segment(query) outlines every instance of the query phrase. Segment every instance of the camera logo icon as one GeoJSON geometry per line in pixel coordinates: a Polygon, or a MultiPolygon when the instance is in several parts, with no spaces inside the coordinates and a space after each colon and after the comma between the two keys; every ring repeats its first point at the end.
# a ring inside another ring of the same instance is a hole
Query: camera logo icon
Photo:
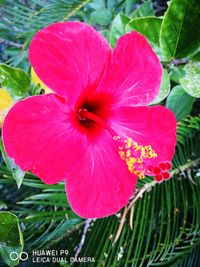
{"type": "Polygon", "coordinates": [[[26,261],[28,258],[28,253],[27,252],[23,252],[19,253],[12,251],[14,252],[11,252],[9,256],[12,261],[21,260],[22,261],[26,261]]]}

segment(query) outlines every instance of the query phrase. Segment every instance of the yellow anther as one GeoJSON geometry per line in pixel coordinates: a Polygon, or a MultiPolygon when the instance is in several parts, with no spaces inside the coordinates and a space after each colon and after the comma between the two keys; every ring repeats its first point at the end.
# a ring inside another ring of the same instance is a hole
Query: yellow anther
{"type": "Polygon", "coordinates": [[[126,157],[130,157],[131,155],[131,154],[130,150],[127,150],[126,153],[126,157]]]}
{"type": "Polygon", "coordinates": [[[125,160],[125,152],[121,151],[120,150],[119,154],[121,158],[121,159],[125,160]]]}
{"type": "Polygon", "coordinates": [[[131,138],[127,138],[129,139],[123,141],[127,144],[124,146],[128,149],[131,148],[132,143],[132,139],[131,138]]]}
{"type": "Polygon", "coordinates": [[[129,171],[134,174],[138,176],[140,179],[144,179],[145,175],[145,161],[149,159],[157,157],[157,156],[156,152],[152,149],[151,145],[145,145],[147,146],[140,145],[135,141],[132,140],[132,138],[128,138],[124,140],[119,137],[120,136],[116,136],[112,139],[120,141],[119,152],[121,159],[125,161],[129,171]]]}

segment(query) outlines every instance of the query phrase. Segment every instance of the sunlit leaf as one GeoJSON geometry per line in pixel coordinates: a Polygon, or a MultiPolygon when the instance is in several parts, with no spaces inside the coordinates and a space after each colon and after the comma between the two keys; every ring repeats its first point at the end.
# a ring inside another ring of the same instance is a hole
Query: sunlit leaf
{"type": "Polygon", "coordinates": [[[131,20],[130,21],[126,26],[126,32],[128,32],[134,30],[138,31],[139,32],[145,36],[149,42],[155,52],[159,57],[161,61],[165,61],[166,60],[160,47],[159,46],[159,40],[160,32],[162,21],[163,20],[157,17],[143,17],[141,18],[135,18],[131,20]]]}
{"type": "Polygon", "coordinates": [[[28,75],[22,70],[20,69],[16,69],[4,64],[0,64],[0,81],[2,88],[7,90],[10,95],[16,100],[27,96],[30,86],[30,79],[28,75]]]}
{"type": "Polygon", "coordinates": [[[137,18],[130,20],[131,21],[127,24],[126,29],[127,32],[133,30],[135,30],[139,32],[149,39],[148,40],[155,44],[159,45],[159,36],[162,20],[162,19],[154,17],[146,17],[142,18],[137,18]]]}
{"type": "Polygon", "coordinates": [[[189,63],[184,67],[185,75],[180,81],[181,84],[185,91],[192,96],[195,97],[199,98],[200,96],[200,62],[193,62],[189,63]]]}
{"type": "Polygon", "coordinates": [[[200,11],[200,7],[199,0],[172,0],[167,11],[164,16],[162,25],[161,30],[160,43],[163,50],[165,54],[169,59],[185,57],[196,50],[200,43],[200,29],[199,25],[200,11]]]}

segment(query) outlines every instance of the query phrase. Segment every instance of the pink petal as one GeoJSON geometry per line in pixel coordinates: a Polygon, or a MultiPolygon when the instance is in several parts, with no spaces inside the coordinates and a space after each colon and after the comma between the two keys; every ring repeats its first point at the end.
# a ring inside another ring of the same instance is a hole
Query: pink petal
{"type": "Polygon", "coordinates": [[[131,106],[138,106],[145,105],[151,102],[157,95],[159,91],[162,74],[162,70],[161,65],[158,58],[145,38],[140,34],[136,32],[132,32],[120,37],[114,49],[112,61],[104,76],[102,81],[99,85],[98,90],[102,91],[103,90],[110,92],[118,97],[118,105],[131,106]]]}
{"type": "Polygon", "coordinates": [[[29,57],[31,64],[41,81],[60,96],[64,96],[66,99],[70,99],[69,104],[70,106],[80,93],[85,90],[94,90],[100,79],[104,71],[106,64],[110,57],[111,51],[109,44],[101,35],[88,25],[80,22],[66,22],[62,23],[55,23],[39,31],[34,37],[29,48],[29,57]]]}
{"type": "Polygon", "coordinates": [[[73,210],[82,217],[87,218],[98,218],[108,216],[117,213],[120,209],[126,205],[134,190],[137,179],[135,175],[129,173],[125,163],[120,158],[118,152],[118,148],[109,133],[104,132],[104,136],[98,139],[95,146],[89,147],[89,151],[81,161],[79,166],[70,174],[66,181],[66,191],[69,202],[73,210]]]}
{"type": "Polygon", "coordinates": [[[135,141],[144,146],[147,145],[151,145],[152,147],[158,155],[155,159],[152,159],[152,165],[156,166],[162,162],[171,161],[174,153],[176,142],[176,120],[174,114],[168,109],[162,106],[155,106],[153,107],[122,107],[115,110],[115,115],[113,115],[112,127],[118,134],[125,138],[130,137],[135,141]]]}
{"type": "Polygon", "coordinates": [[[61,98],[53,94],[49,94],[45,95],[31,97],[21,101],[14,105],[8,113],[3,124],[3,140],[6,152],[10,157],[15,159],[16,164],[20,166],[23,171],[30,170],[48,184],[56,183],[67,177],[68,173],[79,163],[80,158],[84,156],[87,146],[86,136],[82,134],[71,125],[70,116],[70,112],[67,108],[65,101],[61,98]]]}

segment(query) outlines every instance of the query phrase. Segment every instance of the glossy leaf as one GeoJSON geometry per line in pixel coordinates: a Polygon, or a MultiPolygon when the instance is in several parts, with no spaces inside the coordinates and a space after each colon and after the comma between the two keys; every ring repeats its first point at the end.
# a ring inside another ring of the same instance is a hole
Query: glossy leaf
{"type": "Polygon", "coordinates": [[[154,15],[152,1],[148,0],[150,1],[146,1],[138,8],[132,13],[131,18],[144,17],[148,16],[152,16],[154,15]]]}
{"type": "MultiPolygon", "coordinates": [[[[18,219],[15,215],[9,212],[1,211],[0,214],[0,254],[3,260],[7,265],[12,266],[16,266],[19,262],[19,260],[11,260],[10,255],[12,252],[21,253],[23,249],[24,244],[22,232],[21,232],[18,219]]],[[[13,259],[16,258],[16,255],[13,255],[13,259]]]]}
{"type": "Polygon", "coordinates": [[[166,55],[169,59],[186,57],[197,49],[200,43],[200,29],[199,25],[200,11],[200,7],[199,0],[172,0],[166,13],[165,13],[161,29],[160,41],[161,47],[166,55]]]}
{"type": "Polygon", "coordinates": [[[200,61],[200,46],[199,48],[196,52],[191,59],[195,61],[200,61]]]}
{"type": "Polygon", "coordinates": [[[110,43],[112,47],[114,47],[119,37],[125,34],[125,27],[130,20],[128,17],[123,14],[118,14],[113,21],[111,28],[110,37],[110,43]]]}
{"type": "Polygon", "coordinates": [[[130,21],[126,26],[126,32],[128,32],[132,30],[135,30],[139,32],[145,36],[150,41],[155,44],[159,45],[159,38],[160,30],[162,22],[162,19],[154,17],[145,17],[143,18],[137,18],[130,20],[130,21]]]}
{"type": "Polygon", "coordinates": [[[199,98],[200,96],[200,62],[192,62],[190,63],[189,63],[184,67],[185,75],[180,81],[181,84],[185,91],[191,96],[199,98]]]}
{"type": "Polygon", "coordinates": [[[163,69],[163,74],[161,84],[160,91],[158,95],[155,100],[150,103],[150,105],[159,103],[168,96],[168,95],[170,91],[170,80],[169,75],[167,71],[168,70],[163,69]]]}
{"type": "Polygon", "coordinates": [[[135,30],[139,32],[145,36],[148,40],[153,49],[160,59],[162,61],[166,61],[166,58],[165,58],[161,49],[159,46],[159,38],[162,21],[162,19],[155,17],[145,17],[143,18],[137,18],[133,19],[127,24],[125,29],[127,33],[128,32],[131,32],[129,31],[135,30]]]}
{"type": "Polygon", "coordinates": [[[30,79],[28,75],[22,70],[20,69],[16,69],[4,64],[0,64],[0,81],[2,88],[7,90],[10,95],[16,100],[27,96],[30,86],[30,79]]]}
{"type": "Polygon", "coordinates": [[[192,109],[194,98],[185,92],[182,87],[178,85],[173,88],[167,99],[166,106],[167,107],[171,110],[173,111],[176,116],[177,120],[181,120],[187,116],[188,115],[189,115],[192,109]]]}

